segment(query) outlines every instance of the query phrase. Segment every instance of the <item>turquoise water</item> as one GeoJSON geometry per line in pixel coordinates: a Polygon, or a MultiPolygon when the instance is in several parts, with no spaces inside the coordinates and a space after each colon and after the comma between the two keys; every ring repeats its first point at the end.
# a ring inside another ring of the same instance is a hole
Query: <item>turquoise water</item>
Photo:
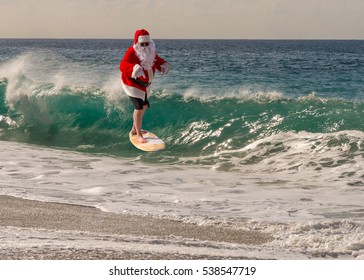
{"type": "MultiPolygon", "coordinates": [[[[218,225],[250,230],[255,228],[274,236],[274,241],[259,247],[215,242],[208,246],[203,242],[184,240],[189,252],[193,248],[207,255],[289,259],[324,258],[364,259],[364,219],[363,202],[364,196],[364,41],[155,40],[160,55],[171,63],[171,73],[167,76],[156,75],[152,86],[151,105],[144,118],[143,127],[154,132],[166,141],[166,149],[155,153],[140,152],[129,141],[128,134],[131,128],[133,107],[121,88],[118,64],[133,40],[12,40],[0,39],[0,194],[40,200],[92,206],[111,212],[152,216],[199,224],[218,225]]],[[[164,240],[152,250],[180,252],[182,243],[164,240]]],[[[134,237],[139,247],[149,243],[148,237],[134,237]]],[[[31,239],[39,233],[30,232],[25,244],[32,244],[31,239]]],[[[17,236],[18,230],[6,229],[10,236],[17,236]]],[[[93,241],[89,240],[85,244],[94,249],[93,241]]],[[[58,246],[57,239],[49,242],[58,246]]]]}
{"type": "MultiPolygon", "coordinates": [[[[157,76],[154,83],[150,109],[144,118],[144,126],[166,140],[167,150],[159,154],[144,156],[153,161],[167,160],[177,163],[181,157],[212,155],[223,150],[232,152],[265,137],[291,131],[300,132],[325,133],[343,131],[363,131],[364,103],[364,41],[280,41],[228,40],[156,40],[159,54],[170,62],[172,70],[168,77],[157,76]]],[[[0,140],[14,141],[124,157],[134,156],[140,153],[131,146],[127,136],[131,126],[132,107],[122,91],[119,82],[118,64],[130,42],[129,40],[0,40],[1,51],[0,56],[1,67],[0,84],[0,140]]]]}

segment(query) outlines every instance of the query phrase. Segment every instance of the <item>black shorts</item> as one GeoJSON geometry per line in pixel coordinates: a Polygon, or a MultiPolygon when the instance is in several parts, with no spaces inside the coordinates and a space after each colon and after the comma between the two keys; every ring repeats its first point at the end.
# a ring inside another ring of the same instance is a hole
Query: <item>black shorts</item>
{"type": "Polygon", "coordinates": [[[147,94],[145,94],[145,98],[144,102],[141,98],[137,98],[129,96],[130,99],[134,106],[136,110],[142,110],[145,105],[146,107],[146,104],[149,108],[150,106],[149,101],[147,97],[147,94]]]}

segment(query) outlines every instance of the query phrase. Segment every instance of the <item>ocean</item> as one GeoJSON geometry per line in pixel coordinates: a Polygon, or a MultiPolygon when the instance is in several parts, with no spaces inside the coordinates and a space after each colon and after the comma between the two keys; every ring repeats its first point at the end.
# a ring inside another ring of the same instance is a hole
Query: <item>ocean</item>
{"type": "MultiPolygon", "coordinates": [[[[147,216],[200,225],[212,225],[239,229],[258,230],[274,235],[274,240],[258,247],[231,245],[216,243],[202,253],[220,252],[225,256],[235,256],[238,251],[256,258],[301,259],[364,259],[364,41],[314,40],[155,40],[158,54],[171,64],[169,76],[156,75],[152,86],[151,105],[144,116],[143,127],[153,132],[166,141],[166,150],[152,153],[140,152],[129,141],[128,134],[131,128],[133,107],[120,86],[119,62],[133,40],[0,39],[0,195],[4,195],[50,202],[58,202],[96,207],[107,212],[147,216]]],[[[158,244],[178,251],[179,244],[158,244]]]]}

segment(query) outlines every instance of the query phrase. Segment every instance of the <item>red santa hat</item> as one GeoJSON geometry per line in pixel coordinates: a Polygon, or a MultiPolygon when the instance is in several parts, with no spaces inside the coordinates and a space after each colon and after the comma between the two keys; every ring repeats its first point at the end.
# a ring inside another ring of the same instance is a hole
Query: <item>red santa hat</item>
{"type": "Polygon", "coordinates": [[[150,42],[150,36],[148,31],[144,29],[140,29],[135,32],[134,41],[134,45],[139,43],[146,42],[150,42]]]}

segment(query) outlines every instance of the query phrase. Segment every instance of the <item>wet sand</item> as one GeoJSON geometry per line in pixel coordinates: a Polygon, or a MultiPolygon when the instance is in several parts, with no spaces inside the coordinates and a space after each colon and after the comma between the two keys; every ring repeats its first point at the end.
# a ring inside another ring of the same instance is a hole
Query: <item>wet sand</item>
{"type": "MultiPolygon", "coordinates": [[[[186,238],[196,240],[252,245],[260,245],[272,240],[272,236],[256,231],[237,230],[216,226],[202,226],[176,221],[146,217],[103,212],[97,208],[66,204],[35,201],[5,196],[0,196],[0,228],[12,227],[22,229],[26,228],[53,231],[70,231],[81,232],[85,234],[121,236],[146,236],[162,238],[186,238]]],[[[222,257],[207,256],[195,254],[177,253],[144,252],[115,250],[111,250],[72,248],[34,248],[0,247],[0,259],[101,259],[203,259],[207,258],[212,259],[222,257]]],[[[2,239],[6,240],[6,236],[2,239]]]]}

